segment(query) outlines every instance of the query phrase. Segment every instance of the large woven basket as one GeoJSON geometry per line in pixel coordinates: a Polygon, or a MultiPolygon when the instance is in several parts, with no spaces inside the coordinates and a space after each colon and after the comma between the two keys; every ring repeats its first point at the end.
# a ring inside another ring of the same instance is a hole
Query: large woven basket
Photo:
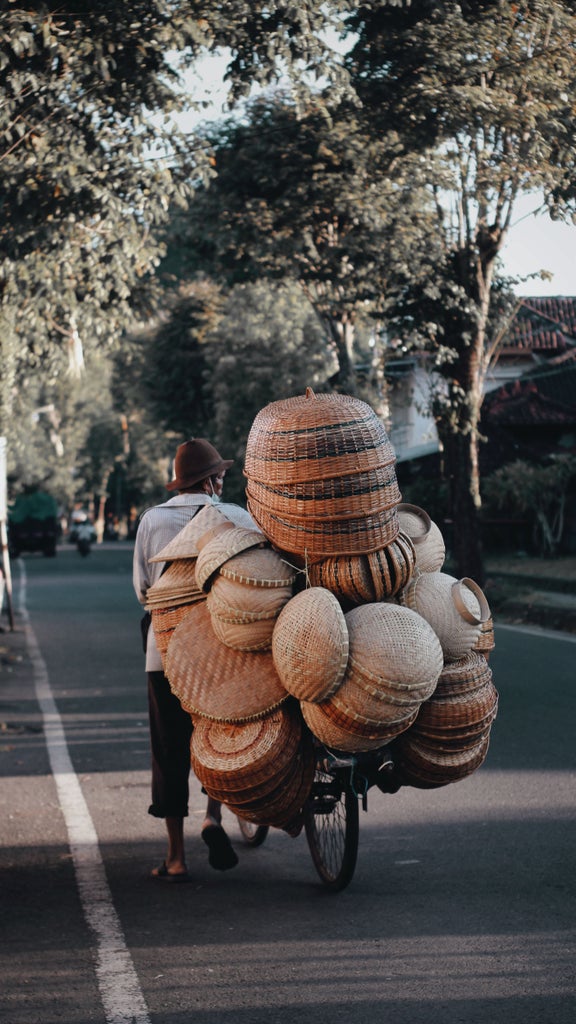
{"type": "Polygon", "coordinates": [[[300,517],[274,513],[249,498],[247,503],[250,512],[262,531],[275,547],[286,552],[308,557],[315,560],[332,555],[366,553],[382,548],[394,541],[399,531],[399,522],[395,506],[371,515],[363,515],[342,519],[300,517]]]}
{"type": "Polygon", "coordinates": [[[325,479],[312,479],[296,483],[283,483],[277,482],[273,485],[255,480],[248,480],[246,491],[248,497],[258,505],[268,509],[276,514],[302,518],[347,518],[360,515],[369,515],[384,508],[396,505],[402,500],[394,466],[389,465],[364,472],[356,472],[325,479]]]}
{"type": "Polygon", "coordinates": [[[305,803],[311,791],[315,772],[315,762],[312,744],[302,737],[301,750],[294,759],[292,767],[293,780],[289,787],[283,783],[275,793],[248,806],[246,804],[238,805],[229,802],[227,805],[231,811],[244,819],[258,825],[266,825],[283,829],[291,835],[297,835],[303,826],[302,811],[305,803]]]}
{"type": "Polygon", "coordinates": [[[347,624],[342,610],[335,596],[323,588],[314,587],[303,591],[296,595],[286,604],[275,623],[272,638],[272,655],[277,672],[287,691],[299,700],[320,701],[337,690],[344,676],[348,659],[349,644],[347,624]]]}
{"type": "Polygon", "coordinates": [[[445,557],[445,543],[440,529],[431,519],[427,512],[418,506],[401,502],[398,506],[398,514],[401,531],[410,537],[415,549],[415,568],[421,572],[428,572],[439,571],[444,563],[445,557]]]}
{"type": "Polygon", "coordinates": [[[481,589],[473,580],[466,578],[459,580],[445,573],[433,572],[416,574],[399,596],[402,603],[419,613],[432,626],[440,641],[446,661],[458,660],[471,651],[477,642],[484,622],[490,617],[489,606],[481,589]]]}
{"type": "Polygon", "coordinates": [[[363,473],[395,464],[395,453],[382,424],[370,406],[355,398],[334,393],[316,395],[308,388],[305,395],[269,404],[258,413],[253,422],[247,441],[244,471],[246,478],[272,485],[333,478],[352,473],[363,473]]]}
{"type": "Polygon", "coordinates": [[[255,653],[235,650],[226,646],[215,636],[206,602],[200,602],[193,606],[174,632],[166,652],[165,671],[172,690],[189,713],[224,722],[241,723],[264,716],[289,697],[283,686],[274,666],[272,655],[269,651],[255,653]]]}

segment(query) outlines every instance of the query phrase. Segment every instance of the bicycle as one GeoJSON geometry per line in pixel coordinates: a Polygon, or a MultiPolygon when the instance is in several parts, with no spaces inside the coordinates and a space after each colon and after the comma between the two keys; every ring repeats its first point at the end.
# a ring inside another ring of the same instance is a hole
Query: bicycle
{"type": "MultiPolygon", "coordinates": [[[[400,787],[394,772],[394,763],[386,746],[373,752],[350,755],[335,753],[317,742],[315,774],[311,792],[303,808],[303,826],[314,867],[324,886],[334,892],[342,891],[352,880],[356,868],[359,839],[359,803],[367,811],[367,795],[370,788],[376,786],[384,793],[395,793],[400,787]]],[[[246,843],[254,847],[261,845],[268,835],[269,826],[250,823],[238,817],[239,828],[246,843]]]]}

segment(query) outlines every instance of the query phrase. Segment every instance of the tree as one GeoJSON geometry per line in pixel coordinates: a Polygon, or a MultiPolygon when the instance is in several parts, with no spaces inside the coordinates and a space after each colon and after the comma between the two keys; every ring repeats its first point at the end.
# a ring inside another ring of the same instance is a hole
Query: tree
{"type": "Polygon", "coordinates": [[[219,450],[228,452],[236,461],[227,478],[226,492],[234,500],[242,500],[245,483],[241,474],[248,434],[257,413],[268,403],[304,393],[308,385],[318,392],[329,389],[328,381],[336,366],[336,355],[312,306],[302,299],[301,290],[295,283],[263,282],[236,285],[227,296],[222,316],[207,344],[206,394],[212,409],[211,433],[219,450]]]}
{"type": "Polygon", "coordinates": [[[478,470],[479,418],[485,376],[501,332],[488,332],[499,255],[512,224],[515,201],[524,192],[541,191],[552,216],[574,216],[576,170],[574,84],[576,13],[572,3],[525,0],[518,2],[422,2],[415,4],[369,3],[357,7],[347,20],[347,31],[354,42],[346,62],[375,134],[397,128],[401,151],[412,161],[416,154],[427,167],[429,189],[437,210],[437,237],[442,256],[426,287],[412,292],[404,309],[404,327],[433,352],[442,387],[437,391],[434,409],[452,494],[456,562],[460,572],[482,580],[483,573],[478,518],[480,495],[478,470]]]}
{"type": "Polygon", "coordinates": [[[339,356],[333,383],[338,390],[356,393],[354,330],[360,316],[382,318],[409,281],[418,280],[433,261],[433,239],[428,232],[430,203],[423,188],[420,163],[407,159],[399,166],[395,131],[380,137],[369,131],[361,112],[348,103],[328,117],[321,95],[310,101],[303,112],[277,92],[260,97],[250,104],[244,116],[208,128],[207,140],[213,148],[214,177],[207,183],[200,183],[190,209],[172,222],[169,238],[169,263],[185,277],[202,267],[229,285],[262,279],[296,281],[316,311],[339,356]]]}
{"type": "Polygon", "coordinates": [[[325,7],[309,0],[296,5],[273,2],[196,3],[191,0],[100,0],[82,5],[66,0],[25,3],[14,0],[0,16],[0,169],[3,196],[0,229],[0,332],[3,372],[0,399],[0,433],[9,433],[19,375],[26,370],[44,374],[47,369],[80,371],[86,347],[108,347],[138,315],[147,317],[154,305],[153,273],[163,250],[157,233],[172,204],[185,204],[191,180],[202,172],[202,149],[185,148],[170,116],[195,99],[184,94],[179,71],[209,50],[230,47],[229,79],[233,97],[247,91],[253,81],[267,82],[282,69],[305,86],[307,68],[312,75],[334,72],[335,89],[342,76],[320,37],[328,17],[325,7]]]}

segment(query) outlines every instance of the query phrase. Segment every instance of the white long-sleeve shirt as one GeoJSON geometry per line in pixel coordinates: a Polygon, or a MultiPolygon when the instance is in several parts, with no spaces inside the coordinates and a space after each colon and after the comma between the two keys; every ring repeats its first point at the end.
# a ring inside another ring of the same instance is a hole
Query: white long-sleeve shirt
{"type": "MultiPolygon", "coordinates": [[[[160,577],[167,563],[148,561],[168,544],[205,504],[211,504],[211,497],[200,492],[178,494],[162,504],[152,507],[143,514],[137,530],[133,561],[133,583],[136,595],[141,604],[145,605],[148,590],[160,577]]],[[[148,632],[146,655],[146,672],[163,671],[162,660],[155,641],[154,631],[151,627],[148,632]]],[[[226,516],[239,525],[257,528],[249,513],[240,506],[220,502],[218,507],[226,516]]]]}

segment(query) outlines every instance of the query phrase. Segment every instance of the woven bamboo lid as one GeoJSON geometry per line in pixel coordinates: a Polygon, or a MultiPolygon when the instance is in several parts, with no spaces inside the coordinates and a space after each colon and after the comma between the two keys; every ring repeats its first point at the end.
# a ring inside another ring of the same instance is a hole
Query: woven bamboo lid
{"type": "Polygon", "coordinates": [[[205,545],[200,540],[201,548],[197,557],[196,570],[196,580],[199,587],[204,590],[208,590],[210,586],[214,575],[226,562],[245,550],[257,547],[267,543],[262,533],[257,530],[249,530],[242,527],[234,527],[228,530],[217,532],[205,545]]]}
{"type": "Polygon", "coordinates": [[[445,559],[445,543],[439,528],[424,509],[408,503],[399,503],[398,508],[398,515],[402,532],[408,535],[412,541],[415,549],[415,567],[422,572],[440,571],[445,559]]]}
{"type": "Polygon", "coordinates": [[[219,574],[215,579],[207,596],[208,609],[224,620],[240,623],[262,619],[277,618],[282,609],[293,596],[292,586],[276,587],[263,587],[248,585],[227,578],[219,574]]]}
{"type": "Polygon", "coordinates": [[[244,471],[247,477],[264,483],[318,480],[390,465],[395,462],[395,454],[383,425],[369,405],[355,398],[335,393],[315,395],[309,387],[305,395],[271,403],[260,411],[253,422],[247,441],[244,471]]]}
{"type": "Polygon", "coordinates": [[[220,573],[224,578],[253,587],[273,588],[291,587],[296,577],[296,570],[277,552],[268,547],[258,547],[247,550],[234,556],[221,566],[220,573]]]}
{"type": "Polygon", "coordinates": [[[348,631],[344,614],[335,596],[324,588],[314,587],[303,591],[293,597],[284,607],[275,623],[272,639],[272,653],[276,669],[283,684],[289,693],[301,700],[316,701],[322,700],[337,689],[343,678],[347,663],[349,646],[348,631]]]}
{"type": "Polygon", "coordinates": [[[200,510],[158,554],[151,558],[149,562],[161,562],[184,558],[196,558],[200,549],[198,542],[206,533],[224,528],[230,524],[252,530],[257,529],[256,524],[248,512],[240,506],[230,503],[221,503],[216,506],[209,504],[203,506],[200,510]]]}
{"type": "Polygon", "coordinates": [[[261,717],[282,703],[288,696],[276,672],[270,652],[254,653],[234,650],[221,643],[214,634],[206,602],[198,602],[190,611],[173,633],[166,655],[165,670],[172,690],[189,713],[225,722],[242,722],[261,717]]]}
{"type": "Polygon", "coordinates": [[[394,604],[374,603],[356,607],[346,614],[350,640],[350,657],[363,673],[375,681],[381,680],[387,685],[404,684],[419,686],[426,684],[435,685],[442,670],[444,661],[440,643],[432,628],[421,616],[409,609],[394,604]]]}

